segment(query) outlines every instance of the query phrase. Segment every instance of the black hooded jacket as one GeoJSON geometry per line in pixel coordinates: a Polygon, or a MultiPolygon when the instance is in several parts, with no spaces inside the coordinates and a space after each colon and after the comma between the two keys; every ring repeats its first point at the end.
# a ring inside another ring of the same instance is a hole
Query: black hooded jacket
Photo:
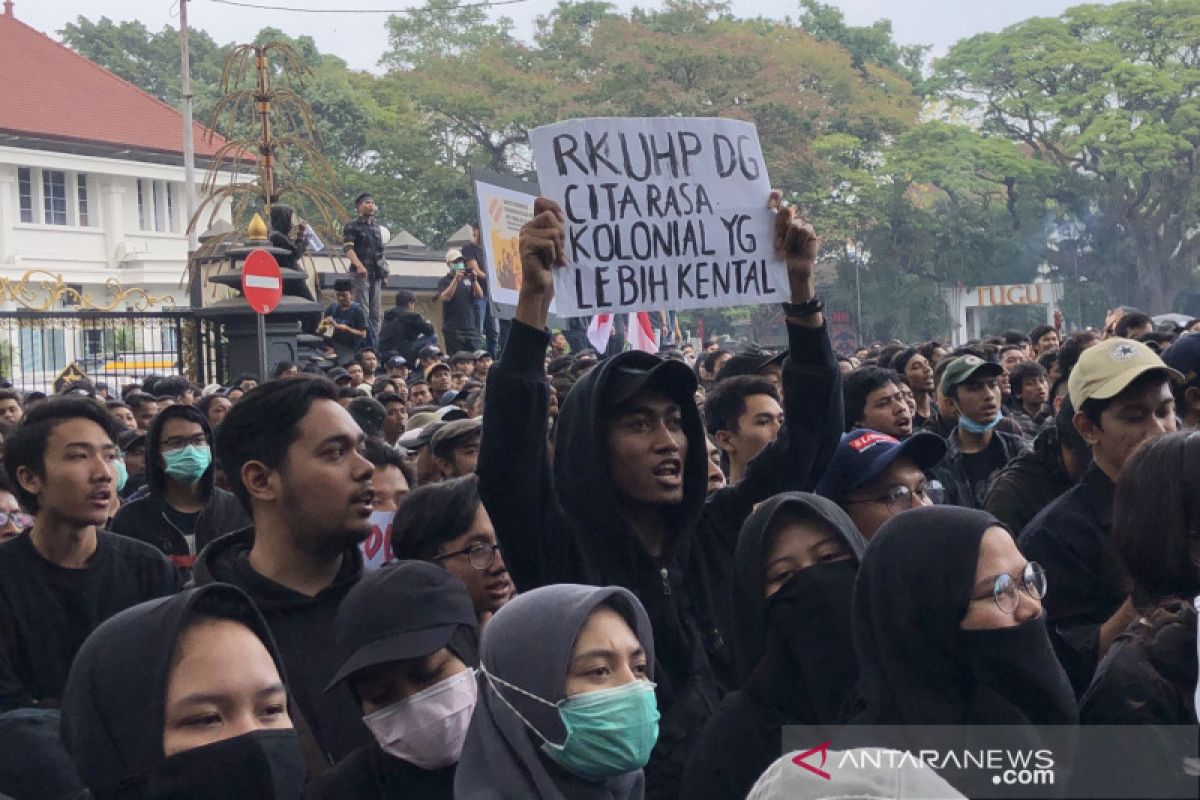
{"type": "Polygon", "coordinates": [[[514,321],[503,356],[489,372],[479,465],[480,491],[504,549],[505,560],[519,591],[561,582],[623,586],[634,592],[647,610],[655,635],[659,705],[663,715],[658,746],[647,770],[648,795],[663,790],[673,797],[691,744],[733,678],[731,651],[733,555],[739,528],[756,503],[783,490],[812,488],[823,473],[840,438],[842,405],[839,374],[826,331],[788,325],[791,355],[783,370],[786,422],[777,439],[753,460],[743,481],[706,498],[707,447],[698,409],[690,397],[680,401],[688,447],[684,470],[684,500],[668,513],[669,557],[657,562],[632,538],[618,512],[618,498],[609,475],[603,401],[610,379],[618,369],[648,371],[662,360],[640,352],[626,352],[603,362],[578,381],[561,405],[553,468],[547,450],[548,385],[543,371],[548,334],[514,321]]]}
{"type": "Polygon", "coordinates": [[[356,748],[373,740],[362,719],[361,709],[347,686],[343,684],[326,693],[323,689],[338,669],[334,620],[339,602],[362,575],[361,553],[357,547],[347,548],[339,573],[331,584],[314,597],[299,593],[258,574],[250,565],[248,558],[254,539],[253,527],[218,538],[202,551],[197,559],[193,574],[196,586],[219,582],[236,585],[248,594],[265,617],[280,651],[289,676],[289,691],[302,716],[302,720],[294,720],[307,754],[311,752],[309,732],[328,764],[336,763],[356,748]]]}
{"type": "Polygon", "coordinates": [[[409,365],[415,367],[417,360],[417,349],[416,345],[435,333],[433,326],[417,312],[396,307],[385,311],[381,325],[378,344],[380,352],[386,354],[393,352],[405,358],[409,365]]]}
{"type": "Polygon", "coordinates": [[[126,504],[115,515],[111,527],[113,532],[151,544],[168,556],[177,567],[186,572],[193,565],[193,556],[218,537],[249,526],[252,521],[241,504],[233,494],[214,485],[214,466],[210,465],[199,480],[200,492],[207,502],[195,521],[192,533],[195,538],[193,551],[189,546],[184,533],[170,517],[178,513],[169,507],[165,497],[168,479],[161,457],[160,441],[165,423],[171,419],[180,417],[200,424],[212,449],[213,439],[211,429],[198,411],[180,409],[165,412],[156,419],[146,437],[146,478],[149,494],[126,504]]]}
{"type": "Polygon", "coordinates": [[[1039,513],[1058,497],[1075,485],[1063,463],[1057,427],[1052,419],[1044,425],[1033,441],[1032,449],[1024,450],[994,475],[984,500],[983,509],[994,516],[1010,530],[1019,532],[1039,513]]]}
{"type": "Polygon", "coordinates": [[[782,727],[796,724],[828,726],[831,734],[842,721],[843,708],[851,697],[858,672],[851,634],[851,604],[854,575],[867,543],[844,511],[831,501],[817,495],[793,492],[778,495],[762,503],[745,522],[738,540],[734,601],[738,625],[735,642],[739,671],[749,675],[742,688],[727,695],[706,726],[684,775],[682,797],[717,800],[745,797],[761,774],[782,754],[782,727]],[[766,598],[765,564],[773,522],[781,512],[790,510],[819,521],[840,537],[852,559],[817,564],[792,575],[771,599],[766,598]],[[787,626],[773,626],[769,620],[787,616],[787,626]],[[776,609],[775,617],[768,611],[772,601],[785,603],[776,609]]]}

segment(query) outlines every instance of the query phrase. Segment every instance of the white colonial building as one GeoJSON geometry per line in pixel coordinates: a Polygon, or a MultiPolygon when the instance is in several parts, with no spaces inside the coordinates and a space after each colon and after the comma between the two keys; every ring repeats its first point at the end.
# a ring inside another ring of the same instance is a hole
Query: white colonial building
{"type": "MultiPolygon", "coordinates": [[[[182,115],[176,110],[15,18],[12,0],[5,0],[0,22],[0,170],[0,312],[41,311],[60,314],[83,310],[139,311],[189,306],[185,278],[188,250],[184,187],[182,115]]],[[[22,366],[45,373],[85,356],[122,349],[29,325],[19,336],[0,336],[0,363],[16,377],[22,366]]],[[[194,132],[198,178],[223,142],[197,123],[194,132]]],[[[173,342],[160,342],[151,349],[172,350],[173,342]]]]}

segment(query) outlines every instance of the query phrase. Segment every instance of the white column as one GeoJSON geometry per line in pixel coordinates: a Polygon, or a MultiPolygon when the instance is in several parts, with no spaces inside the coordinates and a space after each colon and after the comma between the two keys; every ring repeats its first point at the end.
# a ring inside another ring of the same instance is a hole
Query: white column
{"type": "Polygon", "coordinates": [[[17,167],[10,165],[0,165],[0,265],[8,264],[14,254],[13,233],[13,227],[19,217],[17,198],[18,194],[17,167]]]}
{"type": "Polygon", "coordinates": [[[125,224],[125,187],[120,183],[123,179],[116,176],[105,176],[100,194],[102,198],[102,222],[104,227],[106,260],[110,269],[118,269],[117,246],[124,241],[126,233],[125,224]]]}

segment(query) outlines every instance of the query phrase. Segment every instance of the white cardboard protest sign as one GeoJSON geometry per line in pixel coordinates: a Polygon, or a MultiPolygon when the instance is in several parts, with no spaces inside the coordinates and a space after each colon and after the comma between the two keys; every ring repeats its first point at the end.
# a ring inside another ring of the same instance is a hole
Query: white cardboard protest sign
{"type": "Polygon", "coordinates": [[[378,569],[395,558],[391,545],[391,535],[392,523],[395,512],[391,511],[381,512],[377,511],[370,514],[371,531],[367,538],[359,545],[363,555],[363,565],[365,571],[373,571],[378,569]]]}
{"type": "Polygon", "coordinates": [[[746,122],[714,118],[591,118],[557,123],[530,131],[530,139],[542,194],[560,203],[566,216],[566,267],[555,269],[555,300],[559,315],[576,316],[628,311],[723,307],[787,300],[786,266],[773,252],[774,214],[767,207],[770,184],[754,125],[746,122]]]}

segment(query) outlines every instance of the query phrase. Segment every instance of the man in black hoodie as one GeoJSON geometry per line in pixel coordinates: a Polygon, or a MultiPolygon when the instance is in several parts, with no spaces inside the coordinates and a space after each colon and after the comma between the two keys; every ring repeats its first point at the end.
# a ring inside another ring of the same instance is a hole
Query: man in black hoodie
{"type": "Polygon", "coordinates": [[[245,395],[230,411],[217,433],[215,450],[231,487],[251,515],[255,526],[214,540],[198,557],[194,571],[196,585],[224,581],[246,590],[265,617],[284,659],[289,690],[299,711],[293,715],[310,772],[315,774],[371,739],[356,701],[344,686],[327,694],[323,691],[339,665],[334,659],[334,619],[339,602],[363,574],[359,545],[370,532],[372,464],[362,455],[364,435],[349,413],[338,403],[336,386],[322,378],[296,378],[266,382],[245,395]]]}
{"type": "Polygon", "coordinates": [[[385,354],[393,352],[403,357],[409,365],[416,363],[418,353],[424,346],[437,343],[434,327],[415,310],[416,297],[414,293],[408,290],[400,290],[396,296],[396,307],[387,311],[384,316],[379,336],[379,351],[385,354]]]}
{"type": "Polygon", "coordinates": [[[730,650],[733,554],[741,524],[757,502],[787,489],[810,489],[822,475],[842,431],[839,374],[814,291],[812,273],[818,244],[812,228],[797,221],[791,208],[779,210],[775,233],[776,250],[786,255],[792,304],[785,304],[790,354],[783,370],[785,427],[751,464],[739,485],[717,491],[706,502],[707,456],[705,436],[695,400],[696,378],[685,364],[634,351],[612,357],[582,376],[566,397],[559,416],[553,468],[546,449],[549,389],[544,370],[547,310],[553,294],[553,266],[563,263],[563,216],[557,204],[540,197],[533,220],[521,232],[522,285],[515,317],[502,358],[489,372],[479,466],[481,492],[519,592],[558,582],[624,586],[637,594],[651,618],[655,638],[657,691],[662,718],[658,742],[647,770],[647,797],[674,797],[693,742],[724,691],[733,685],[730,650]]]}
{"type": "Polygon", "coordinates": [[[189,574],[197,553],[215,538],[248,526],[251,521],[237,498],[214,484],[211,451],[213,436],[205,415],[197,408],[186,405],[174,405],[165,409],[154,419],[146,438],[146,478],[150,493],[123,506],[113,519],[111,530],[115,533],[144,541],[161,549],[185,576],[189,574]]]}

